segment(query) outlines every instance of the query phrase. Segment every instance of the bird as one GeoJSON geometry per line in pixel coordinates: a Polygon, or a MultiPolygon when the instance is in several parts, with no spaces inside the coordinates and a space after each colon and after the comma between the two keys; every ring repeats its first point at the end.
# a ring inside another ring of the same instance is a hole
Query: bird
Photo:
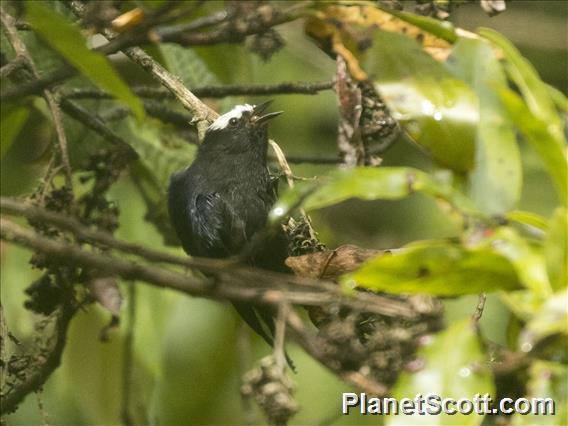
{"type": "MultiPolygon", "coordinates": [[[[287,254],[287,239],[282,230],[268,238],[264,234],[261,246],[255,238],[261,235],[267,222],[268,214],[277,197],[277,180],[269,172],[267,165],[268,135],[267,125],[270,120],[280,115],[282,111],[263,114],[273,101],[268,101],[258,105],[238,105],[216,119],[207,129],[191,166],[172,174],[168,190],[168,208],[171,222],[185,252],[192,256],[215,258],[225,258],[238,255],[251,246],[259,246],[253,253],[249,253],[247,262],[256,267],[286,272],[284,261],[287,254]]],[[[246,323],[272,347],[274,343],[275,326],[273,312],[266,307],[258,307],[242,302],[233,302],[233,306],[246,323]]],[[[289,366],[294,370],[293,364],[286,353],[289,366]]]]}

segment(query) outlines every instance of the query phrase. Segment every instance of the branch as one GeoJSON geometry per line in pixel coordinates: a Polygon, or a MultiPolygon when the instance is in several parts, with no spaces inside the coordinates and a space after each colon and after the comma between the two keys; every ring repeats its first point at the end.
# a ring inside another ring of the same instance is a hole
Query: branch
{"type": "Polygon", "coordinates": [[[243,266],[229,259],[215,259],[180,257],[116,239],[106,232],[90,230],[71,217],[52,212],[29,204],[2,197],[0,201],[1,212],[21,215],[27,218],[46,222],[72,233],[79,239],[143,258],[144,264],[139,264],[124,260],[124,256],[117,257],[84,251],[75,246],[47,239],[20,227],[5,220],[11,228],[2,229],[2,238],[43,252],[59,258],[68,256],[67,261],[103,270],[109,275],[119,275],[127,279],[140,279],[156,286],[171,288],[191,295],[219,299],[241,300],[255,303],[275,305],[285,301],[289,303],[316,306],[324,305],[329,303],[347,306],[362,312],[376,313],[390,317],[414,318],[415,312],[403,303],[372,293],[357,293],[351,297],[346,297],[334,282],[301,277],[243,266]],[[214,276],[214,285],[207,279],[188,276],[157,267],[147,266],[149,262],[157,262],[188,267],[200,270],[214,276]]]}
{"type": "Polygon", "coordinates": [[[29,95],[41,93],[44,89],[49,89],[56,85],[61,83],[77,74],[77,70],[69,65],[65,65],[52,73],[40,78],[20,84],[2,91],[0,95],[0,102],[3,102],[11,100],[17,100],[29,95]]]}
{"type": "MultiPolygon", "coordinates": [[[[115,239],[106,232],[90,230],[75,219],[34,206],[7,198],[0,198],[0,205],[3,213],[19,214],[33,220],[49,223],[74,234],[80,243],[90,242],[119,252],[90,250],[62,241],[49,239],[5,219],[0,219],[0,237],[5,240],[38,251],[52,258],[69,264],[102,271],[106,274],[136,281],[140,280],[159,287],[168,288],[191,295],[220,300],[235,300],[275,306],[294,305],[324,307],[329,304],[334,308],[348,307],[361,313],[368,312],[403,320],[416,320],[417,311],[399,300],[366,292],[357,292],[351,297],[345,297],[338,286],[326,280],[305,278],[255,269],[234,263],[230,260],[180,257],[115,239]],[[153,262],[158,262],[172,266],[177,265],[191,267],[207,273],[210,279],[181,272],[175,272],[153,262]],[[125,259],[125,254],[137,256],[142,259],[136,262],[125,259]]],[[[293,308],[281,312],[281,316],[285,317],[289,332],[308,353],[344,380],[373,395],[386,396],[388,387],[356,371],[346,370],[338,359],[334,358],[337,348],[307,328],[293,308]]],[[[316,275],[331,276],[337,268],[335,262],[326,262],[326,271],[312,271],[316,275]]],[[[361,262],[373,253],[359,253],[351,260],[361,262]]]]}
{"type": "Polygon", "coordinates": [[[3,415],[14,412],[18,406],[28,394],[41,388],[50,376],[60,364],[63,351],[65,346],[69,324],[76,310],[74,307],[67,304],[62,306],[56,315],[54,338],[55,342],[49,351],[45,352],[40,350],[33,359],[37,366],[35,370],[31,371],[24,381],[3,394],[1,400],[1,411],[3,415]]]}
{"type": "Polygon", "coordinates": [[[178,25],[177,27],[171,26],[171,31],[184,32],[191,32],[208,27],[219,24],[227,20],[229,16],[227,11],[223,10],[215,13],[211,15],[198,18],[188,23],[178,25]]]}
{"type": "Polygon", "coordinates": [[[15,58],[11,61],[0,68],[0,78],[4,78],[8,77],[11,73],[26,65],[26,58],[22,56],[17,54],[15,58]]]}
{"type": "MultiPolygon", "coordinates": [[[[194,130],[189,125],[192,119],[192,115],[185,113],[181,113],[160,103],[157,101],[149,100],[144,102],[144,108],[147,114],[159,119],[163,122],[173,124],[188,130],[194,130]]],[[[120,120],[132,114],[131,108],[118,106],[117,107],[108,109],[99,114],[99,118],[104,122],[116,120],[120,120]]]]}
{"type": "MultiPolygon", "coordinates": [[[[272,84],[231,85],[215,86],[203,86],[190,89],[195,96],[207,98],[222,98],[230,96],[248,96],[271,95],[298,94],[307,94],[311,95],[319,93],[320,91],[333,89],[335,82],[331,81],[305,82],[300,81],[296,82],[284,82],[272,84]]],[[[64,91],[61,95],[68,99],[83,99],[87,98],[102,99],[113,99],[112,95],[95,88],[75,88],[64,91]]],[[[135,87],[131,89],[135,94],[141,97],[145,97],[162,99],[165,97],[170,98],[174,98],[170,91],[163,88],[149,87],[135,87]]]]}
{"type": "MultiPolygon", "coordinates": [[[[168,71],[139,47],[131,47],[123,50],[123,51],[131,60],[139,65],[172,93],[193,116],[193,121],[197,128],[201,140],[209,124],[217,118],[218,114],[206,105],[189,90],[186,88],[179,78],[168,71]]],[[[79,17],[83,17],[85,13],[85,6],[80,2],[75,0],[70,3],[71,10],[79,17]]],[[[107,29],[102,32],[111,41],[119,36],[116,33],[107,29]]]]}
{"type": "MultiPolygon", "coordinates": [[[[105,54],[113,53],[122,48],[124,53],[134,62],[138,64],[173,94],[192,115],[201,139],[209,124],[219,115],[202,102],[190,91],[185,87],[178,77],[170,73],[140,48],[136,47],[126,48],[120,45],[116,46],[109,43],[95,50],[105,54]]],[[[59,83],[76,74],[76,70],[69,66],[64,66],[46,78],[41,79],[36,75],[36,80],[28,84],[21,85],[12,89],[8,89],[1,94],[0,100],[4,101],[17,98],[38,92],[59,83]]],[[[70,1],[71,10],[79,17],[83,17],[85,13],[85,7],[80,1],[70,1]]],[[[104,35],[111,41],[120,36],[108,29],[103,31],[104,35]]]]}
{"type": "MultiPolygon", "coordinates": [[[[339,157],[333,156],[315,156],[287,155],[286,158],[287,162],[293,164],[309,163],[312,164],[339,164],[343,162],[339,157]]],[[[277,157],[270,157],[271,160],[277,161],[277,157]]]]}
{"type": "Polygon", "coordinates": [[[106,140],[114,145],[119,147],[131,158],[137,158],[138,156],[132,147],[122,138],[106,126],[102,120],[95,114],[87,111],[83,108],[70,100],[63,99],[61,103],[62,109],[70,116],[83,124],[97,133],[106,140]]]}
{"type": "Polygon", "coordinates": [[[486,294],[484,293],[479,293],[478,303],[472,316],[472,321],[477,324],[480,320],[482,316],[484,309],[486,301],[486,294]]]}
{"type": "MultiPolygon", "coordinates": [[[[233,22],[228,22],[219,29],[196,34],[195,30],[224,22],[228,16],[225,10],[208,17],[199,18],[187,24],[150,29],[119,35],[110,30],[104,30],[104,34],[110,42],[93,50],[107,55],[122,50],[129,58],[143,66],[148,71],[175,96],[179,99],[188,110],[195,113],[198,123],[203,120],[215,118],[215,114],[209,116],[206,106],[200,105],[193,97],[178,85],[184,86],[179,82],[165,77],[163,68],[150,65],[153,59],[139,48],[127,48],[147,41],[150,35],[154,42],[156,37],[162,42],[175,42],[185,45],[208,45],[220,43],[239,43],[248,35],[261,33],[272,27],[298,18],[302,13],[303,4],[299,3],[283,11],[277,11],[266,5],[251,15],[238,20],[238,26],[233,22]]],[[[65,65],[46,77],[5,90],[0,96],[0,100],[4,101],[18,98],[39,92],[62,82],[76,74],[77,70],[69,65],[65,65]]],[[[85,13],[85,6],[80,2],[75,0],[68,3],[69,7],[77,16],[82,18],[85,13]]]]}
{"type": "Polygon", "coordinates": [[[269,4],[262,5],[252,13],[244,16],[234,16],[228,22],[224,22],[228,17],[227,13],[223,12],[185,24],[157,27],[150,29],[133,31],[116,38],[108,44],[114,45],[107,50],[122,50],[129,47],[143,44],[149,42],[170,42],[185,46],[204,46],[227,43],[233,44],[240,43],[248,36],[263,33],[273,27],[295,20],[303,15],[303,8],[306,2],[293,5],[285,10],[278,10],[269,4]],[[217,24],[221,23],[220,28],[202,32],[195,32],[196,29],[217,24]]]}
{"type": "Polygon", "coordinates": [[[170,91],[193,116],[192,122],[197,127],[200,140],[202,140],[207,128],[219,115],[205,104],[188,89],[183,84],[178,77],[172,74],[164,68],[141,49],[137,47],[132,47],[123,52],[134,62],[138,64],[152,76],[170,91]]]}

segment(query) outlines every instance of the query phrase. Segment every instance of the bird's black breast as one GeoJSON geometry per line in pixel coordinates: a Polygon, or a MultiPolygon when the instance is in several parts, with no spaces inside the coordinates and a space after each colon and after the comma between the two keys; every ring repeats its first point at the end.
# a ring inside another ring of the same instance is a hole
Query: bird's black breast
{"type": "Polygon", "coordinates": [[[224,164],[200,161],[197,159],[191,167],[172,176],[169,189],[169,209],[171,220],[185,251],[193,256],[214,257],[225,257],[239,253],[254,234],[264,227],[268,212],[274,200],[275,194],[271,187],[269,175],[265,167],[258,167],[242,162],[234,161],[230,164],[224,164]]]}

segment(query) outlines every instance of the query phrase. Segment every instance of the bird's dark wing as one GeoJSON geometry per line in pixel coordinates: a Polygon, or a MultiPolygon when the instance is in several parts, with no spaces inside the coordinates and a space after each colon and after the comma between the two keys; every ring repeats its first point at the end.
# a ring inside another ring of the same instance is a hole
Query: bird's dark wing
{"type": "Polygon", "coordinates": [[[193,243],[194,246],[192,254],[201,256],[212,257],[226,257],[238,252],[246,242],[246,238],[245,225],[242,220],[233,210],[230,205],[225,202],[220,194],[216,193],[207,193],[205,194],[197,194],[190,204],[188,213],[191,226],[193,243]]]}
{"type": "Polygon", "coordinates": [[[186,252],[194,256],[215,257],[224,257],[234,254],[235,244],[240,244],[244,237],[244,225],[235,215],[232,210],[217,192],[199,192],[200,187],[197,181],[192,179],[193,175],[186,170],[174,175],[171,180],[169,190],[169,211],[172,222],[186,252]]]}
{"type": "Polygon", "coordinates": [[[218,193],[209,193],[207,194],[198,194],[191,204],[188,214],[195,242],[199,248],[195,251],[202,255],[212,257],[226,256],[229,250],[227,238],[226,225],[226,217],[227,213],[225,204],[218,193]]]}
{"type": "Polygon", "coordinates": [[[191,224],[188,213],[190,200],[193,198],[192,189],[188,184],[189,170],[187,169],[173,174],[170,180],[168,191],[168,209],[171,222],[180,241],[186,253],[192,254],[192,245],[193,238],[191,224]]]}

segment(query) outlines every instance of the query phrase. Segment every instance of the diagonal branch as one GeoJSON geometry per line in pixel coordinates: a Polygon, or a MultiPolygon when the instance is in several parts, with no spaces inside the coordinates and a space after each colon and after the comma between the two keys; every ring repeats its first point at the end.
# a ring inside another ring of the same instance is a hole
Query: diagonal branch
{"type": "Polygon", "coordinates": [[[86,110],[72,101],[65,99],[63,99],[61,103],[61,107],[67,114],[84,125],[97,133],[107,141],[123,150],[124,153],[133,159],[138,157],[137,153],[134,150],[124,139],[106,126],[99,116],[86,110]]]}

